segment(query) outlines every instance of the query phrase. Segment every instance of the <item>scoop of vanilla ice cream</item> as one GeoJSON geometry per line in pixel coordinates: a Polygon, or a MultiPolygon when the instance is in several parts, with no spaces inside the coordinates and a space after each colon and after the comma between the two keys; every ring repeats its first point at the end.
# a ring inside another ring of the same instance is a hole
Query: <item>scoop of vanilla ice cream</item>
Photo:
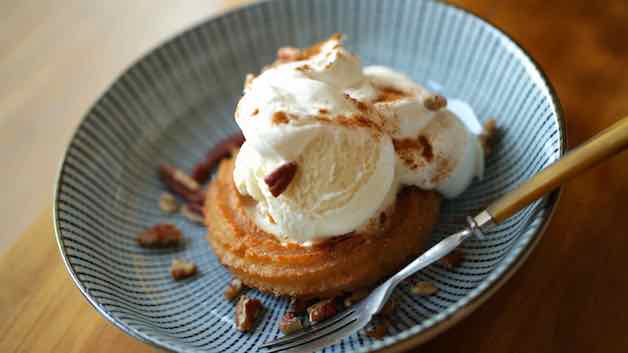
{"type": "Polygon", "coordinates": [[[395,155],[391,139],[381,131],[379,116],[364,114],[344,92],[345,88],[363,81],[361,64],[358,59],[339,47],[339,41],[330,41],[323,45],[319,54],[307,60],[279,65],[268,69],[250,83],[236,109],[236,120],[246,139],[236,159],[234,174],[235,185],[241,194],[248,195],[258,201],[255,212],[255,218],[258,224],[283,240],[304,243],[317,238],[343,234],[353,231],[375,213],[384,200],[394,181],[395,155]],[[298,169],[287,189],[276,198],[272,195],[264,178],[286,162],[296,162],[298,169]]]}
{"type": "Polygon", "coordinates": [[[249,210],[258,225],[284,242],[309,243],[313,241],[352,232],[362,226],[393,202],[398,188],[404,185],[415,185],[424,189],[436,189],[447,197],[455,197],[467,187],[475,176],[482,175],[483,153],[476,137],[447,108],[432,112],[424,107],[423,100],[431,93],[402,74],[381,66],[362,67],[359,59],[343,48],[339,37],[333,37],[296,61],[274,64],[248,83],[236,109],[235,118],[246,139],[237,156],[234,172],[234,182],[239,192],[256,200],[255,209],[249,210]],[[296,173],[285,190],[274,197],[264,179],[282,165],[290,162],[297,163],[296,173]]]}

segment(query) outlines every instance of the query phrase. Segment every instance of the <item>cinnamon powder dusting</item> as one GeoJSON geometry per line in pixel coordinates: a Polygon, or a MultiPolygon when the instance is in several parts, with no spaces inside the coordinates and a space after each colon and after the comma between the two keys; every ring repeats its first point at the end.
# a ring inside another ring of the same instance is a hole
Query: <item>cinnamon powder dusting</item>
{"type": "Polygon", "coordinates": [[[391,87],[381,87],[383,88],[379,88],[379,93],[378,97],[372,102],[375,103],[386,102],[390,102],[395,101],[408,96],[407,94],[401,91],[391,87]]]}
{"type": "Polygon", "coordinates": [[[405,152],[409,150],[413,150],[420,151],[424,159],[429,162],[433,161],[434,156],[433,149],[429,141],[425,136],[421,135],[416,139],[394,139],[393,143],[395,151],[402,156],[406,154],[405,152]]]}
{"type": "Polygon", "coordinates": [[[365,103],[360,101],[353,98],[349,95],[348,94],[344,94],[344,97],[352,103],[359,111],[364,112],[368,111],[368,107],[365,103]]]}
{"type": "Polygon", "coordinates": [[[251,116],[254,116],[258,114],[259,113],[259,109],[257,108],[252,112],[251,116]]]}
{"type": "Polygon", "coordinates": [[[424,158],[428,161],[431,161],[433,158],[433,150],[431,145],[425,136],[421,135],[422,136],[419,136],[418,140],[422,147],[422,154],[424,158]]]}
{"type": "Polygon", "coordinates": [[[272,117],[272,123],[275,124],[284,124],[289,122],[289,119],[286,113],[279,111],[280,112],[275,112],[272,117]]]}
{"type": "Polygon", "coordinates": [[[367,128],[374,132],[377,135],[382,132],[382,127],[376,123],[370,120],[364,116],[359,114],[349,115],[351,116],[337,115],[333,119],[327,116],[317,116],[316,119],[318,122],[330,124],[337,124],[349,128],[367,128]]]}

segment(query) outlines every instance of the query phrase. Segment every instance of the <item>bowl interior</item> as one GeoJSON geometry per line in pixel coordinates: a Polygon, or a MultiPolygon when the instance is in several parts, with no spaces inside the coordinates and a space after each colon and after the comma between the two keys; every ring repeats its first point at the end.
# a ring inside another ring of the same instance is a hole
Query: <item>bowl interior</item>
{"type": "MultiPolygon", "coordinates": [[[[306,46],[338,31],[347,34],[347,47],[363,58],[364,63],[388,65],[437,91],[469,102],[482,120],[494,116],[504,131],[494,154],[488,159],[485,178],[477,182],[458,199],[446,202],[432,242],[464,226],[464,217],[482,209],[489,202],[559,158],[563,150],[564,138],[557,104],[548,85],[529,58],[505,35],[473,15],[440,3],[410,0],[286,1],[260,3],[205,22],[172,39],[136,63],[113,84],[88,113],[71,142],[60,173],[55,203],[55,217],[59,244],[71,274],[90,302],[105,316],[129,334],[159,346],[178,351],[254,351],[259,344],[280,335],[277,322],[287,305],[287,300],[251,291],[268,309],[252,334],[241,334],[232,325],[233,306],[221,297],[230,276],[211,252],[204,237],[207,230],[180,217],[161,214],[157,200],[164,189],[157,177],[157,165],[165,162],[189,171],[211,146],[237,130],[232,116],[246,75],[273,61],[276,49],[283,45],[306,46]],[[173,222],[185,231],[187,242],[183,250],[145,250],[136,245],[134,238],[141,230],[160,222],[173,222]],[[171,280],[168,270],[172,257],[189,258],[198,264],[200,273],[195,279],[178,282],[171,280]]],[[[435,283],[440,290],[436,296],[415,297],[405,285],[394,293],[400,303],[389,337],[376,342],[360,332],[325,350],[335,352],[375,350],[416,334],[425,334],[450,318],[454,312],[482,296],[514,266],[539,236],[541,227],[549,216],[556,197],[542,199],[479,239],[464,244],[465,262],[453,271],[435,265],[415,276],[435,283]]]]}

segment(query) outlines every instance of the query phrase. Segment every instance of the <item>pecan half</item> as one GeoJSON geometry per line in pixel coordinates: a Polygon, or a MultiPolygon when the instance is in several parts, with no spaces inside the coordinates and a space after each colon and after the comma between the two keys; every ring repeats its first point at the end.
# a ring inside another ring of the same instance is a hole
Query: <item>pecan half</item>
{"type": "Polygon", "coordinates": [[[246,332],[251,330],[257,318],[261,312],[263,308],[262,304],[259,300],[251,298],[245,295],[242,295],[236,305],[235,312],[235,326],[239,331],[246,332]]]}
{"type": "Polygon", "coordinates": [[[333,316],[337,314],[337,308],[335,303],[332,299],[328,299],[319,302],[307,308],[308,318],[313,323],[321,321],[333,316]]]}
{"type": "Polygon", "coordinates": [[[303,324],[301,320],[296,316],[293,313],[287,312],[282,317],[279,322],[279,327],[281,331],[285,334],[289,334],[303,329],[303,324]]]}
{"type": "Polygon", "coordinates": [[[453,269],[462,263],[464,259],[464,253],[460,250],[454,250],[439,260],[438,263],[450,270],[453,269]]]}
{"type": "Polygon", "coordinates": [[[294,162],[289,162],[282,165],[270,174],[264,178],[265,183],[267,184],[271,193],[275,197],[277,197],[287,189],[290,183],[294,177],[297,170],[297,164],[294,162]]]}
{"type": "Polygon", "coordinates": [[[230,281],[230,282],[225,289],[224,293],[224,297],[228,300],[232,300],[238,297],[241,293],[243,289],[243,285],[240,279],[235,278],[230,281]]]}
{"type": "Polygon", "coordinates": [[[227,138],[219,143],[209,150],[204,160],[196,164],[197,165],[193,168],[192,177],[198,183],[203,183],[207,181],[213,169],[219,161],[232,155],[233,151],[240,147],[245,140],[243,134],[239,132],[227,138]]]}
{"type": "Polygon", "coordinates": [[[438,288],[434,286],[431,282],[421,281],[423,282],[418,282],[413,286],[411,290],[414,294],[422,296],[427,296],[432,295],[438,292],[438,288]]]}
{"type": "Polygon", "coordinates": [[[175,226],[171,224],[158,224],[147,229],[138,235],[136,239],[140,246],[148,248],[165,248],[178,246],[182,240],[183,236],[182,232],[175,226]]]}
{"type": "Polygon", "coordinates": [[[204,194],[198,182],[184,172],[174,167],[164,164],[159,167],[159,175],[161,180],[167,187],[171,191],[177,194],[189,202],[193,202],[203,204],[204,198],[204,194]]]}
{"type": "Polygon", "coordinates": [[[195,264],[191,262],[183,260],[178,259],[174,259],[171,264],[170,271],[171,275],[175,280],[179,280],[193,276],[197,273],[197,268],[195,264]]]}
{"type": "Polygon", "coordinates": [[[441,109],[446,107],[447,103],[447,101],[445,97],[441,95],[435,94],[436,95],[431,95],[425,98],[423,102],[425,108],[431,111],[437,111],[441,109]]]}
{"type": "Polygon", "coordinates": [[[177,211],[179,207],[179,206],[176,199],[172,194],[165,192],[160,195],[159,202],[159,207],[162,212],[167,213],[173,213],[177,211]]]}

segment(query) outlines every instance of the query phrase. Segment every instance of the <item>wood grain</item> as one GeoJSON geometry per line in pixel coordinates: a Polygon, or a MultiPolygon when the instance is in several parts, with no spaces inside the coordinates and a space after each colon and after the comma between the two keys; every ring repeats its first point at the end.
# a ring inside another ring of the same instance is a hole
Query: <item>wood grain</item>
{"type": "Polygon", "coordinates": [[[100,316],[87,302],[73,284],[63,265],[55,240],[52,224],[52,212],[48,210],[22,235],[15,245],[0,257],[0,282],[3,288],[0,293],[0,352],[149,352],[154,351],[151,347],[129,337],[100,316]]]}
{"type": "MultiPolygon", "coordinates": [[[[413,351],[422,353],[437,352],[628,352],[628,314],[626,308],[628,285],[623,271],[628,265],[628,246],[624,221],[628,219],[628,155],[624,153],[566,184],[555,216],[539,245],[524,265],[504,287],[468,318],[448,331],[413,351]]],[[[625,68],[628,57],[628,3],[621,0],[596,3],[560,0],[551,2],[541,1],[456,0],[452,2],[469,8],[504,29],[525,47],[546,71],[557,90],[564,107],[570,146],[579,144],[628,113],[628,72],[625,68]]],[[[151,348],[127,336],[100,317],[81,296],[64,270],[53,239],[50,211],[46,211],[22,236],[17,243],[0,257],[0,352],[149,352],[151,348]]]]}
{"type": "Polygon", "coordinates": [[[625,150],[628,145],[628,115],[586,142],[570,151],[558,161],[554,163],[517,187],[490,204],[487,209],[496,225],[507,219],[531,203],[573,178],[625,150]]]}

